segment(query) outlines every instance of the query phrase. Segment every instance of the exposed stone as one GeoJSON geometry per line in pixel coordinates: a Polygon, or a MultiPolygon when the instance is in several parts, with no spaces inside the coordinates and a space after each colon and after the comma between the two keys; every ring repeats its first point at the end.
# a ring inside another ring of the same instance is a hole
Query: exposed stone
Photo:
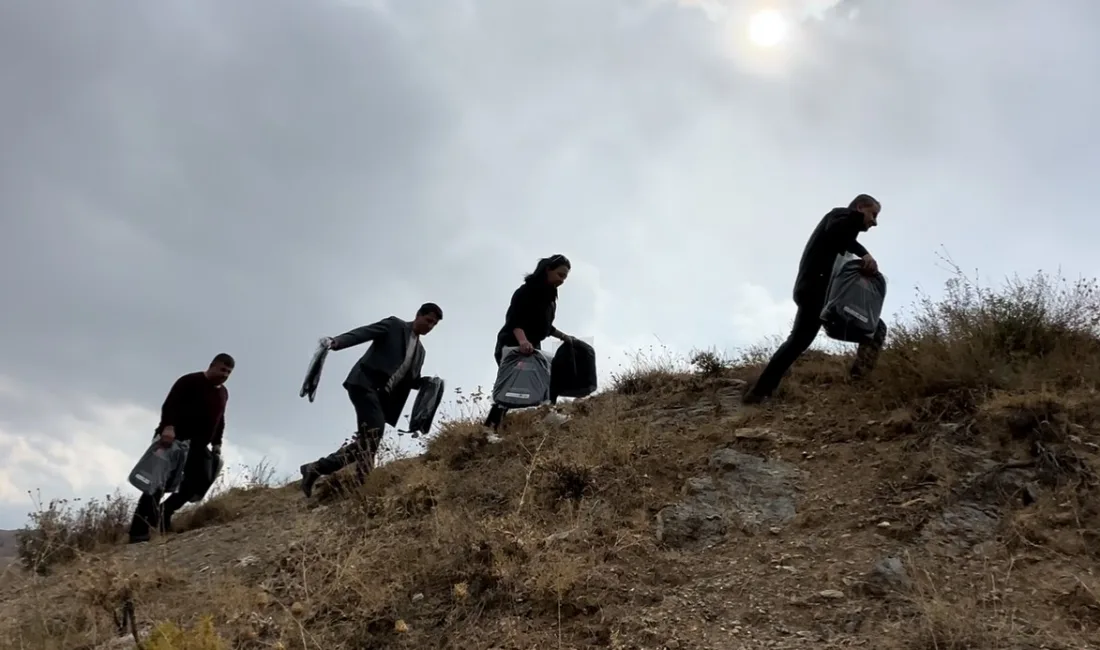
{"type": "Polygon", "coordinates": [[[860,584],[860,590],[869,595],[883,597],[893,593],[904,593],[910,588],[911,582],[903,563],[898,557],[887,557],[876,563],[867,573],[860,584]]]}
{"type": "Polygon", "coordinates": [[[661,543],[676,547],[710,544],[722,539],[733,526],[751,534],[764,530],[774,532],[796,516],[796,496],[794,483],[802,474],[796,467],[782,461],[770,460],[724,448],[713,454],[708,462],[712,476],[690,478],[683,487],[684,500],[666,507],[657,515],[656,536],[661,543]]]}

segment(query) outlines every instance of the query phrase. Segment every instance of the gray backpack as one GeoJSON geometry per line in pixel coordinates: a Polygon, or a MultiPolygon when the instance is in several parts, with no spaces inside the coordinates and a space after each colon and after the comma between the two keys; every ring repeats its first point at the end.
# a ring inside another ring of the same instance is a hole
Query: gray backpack
{"type": "Polygon", "coordinates": [[[551,360],[542,352],[537,350],[531,355],[523,355],[517,347],[503,347],[502,356],[492,395],[494,403],[509,408],[520,408],[536,406],[550,401],[551,360]]]}
{"type": "Polygon", "coordinates": [[[182,480],[182,473],[190,445],[189,441],[174,441],[170,447],[163,447],[158,436],[133,468],[129,476],[129,483],[144,493],[150,495],[162,494],[175,491],[182,480]]]}
{"type": "Polygon", "coordinates": [[[845,342],[859,343],[873,337],[878,326],[887,290],[885,277],[880,273],[869,275],[863,274],[861,261],[857,256],[838,256],[830,281],[825,306],[821,314],[821,321],[826,334],[833,339],[845,342]]]}

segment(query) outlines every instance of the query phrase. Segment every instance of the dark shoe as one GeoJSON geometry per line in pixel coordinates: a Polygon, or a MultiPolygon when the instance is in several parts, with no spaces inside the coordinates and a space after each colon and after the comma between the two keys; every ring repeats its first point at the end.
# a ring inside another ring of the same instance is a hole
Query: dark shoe
{"type": "Polygon", "coordinates": [[[744,393],[741,400],[743,405],[756,405],[761,403],[768,399],[769,396],[759,394],[751,390],[744,393]]]}
{"type": "Polygon", "coordinates": [[[317,470],[314,463],[311,463],[300,466],[300,472],[302,477],[301,482],[301,489],[306,498],[312,497],[312,490],[314,485],[321,475],[317,470]]]}
{"type": "Polygon", "coordinates": [[[747,384],[741,395],[741,403],[744,405],[753,405],[760,404],[770,396],[757,393],[755,389],[756,387],[756,383],[755,380],[747,384]]]}
{"type": "Polygon", "coordinates": [[[852,380],[858,380],[869,375],[877,364],[880,350],[877,346],[866,344],[861,344],[857,351],[856,358],[849,371],[849,375],[852,380]]]}

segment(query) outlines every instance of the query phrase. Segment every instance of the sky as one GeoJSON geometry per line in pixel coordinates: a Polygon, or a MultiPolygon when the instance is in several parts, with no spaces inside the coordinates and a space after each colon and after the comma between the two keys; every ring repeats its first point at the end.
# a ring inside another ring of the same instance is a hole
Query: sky
{"type": "Polygon", "coordinates": [[[232,467],[266,458],[287,475],[336,447],[354,429],[353,411],[340,384],[360,350],[331,354],[314,404],[297,394],[317,340],[392,315],[410,319],[425,300],[440,303],[445,319],[427,338],[425,371],[467,391],[494,381],[492,350],[511,293],[540,257],[564,252],[574,263],[559,300],[558,329],[594,341],[604,381],[637,353],[684,354],[695,348],[737,349],[786,332],[794,313],[790,287],[805,239],[824,213],[867,191],[883,202],[878,227],[861,238],[889,279],[888,313],[912,303],[918,285],[935,294],[946,277],[937,250],[989,278],[1059,268],[1070,277],[1096,275],[1094,192],[1100,137],[1100,2],[1000,0],[818,0],[186,0],[1,0],[0,5],[0,333],[0,529],[23,525],[34,493],[44,498],[98,496],[122,485],[157,424],[159,407],[172,381],[226,350],[239,362],[230,382],[225,454],[232,467]],[[749,17],[764,7],[782,10],[792,25],[785,43],[763,50],[746,38],[749,17]]]}

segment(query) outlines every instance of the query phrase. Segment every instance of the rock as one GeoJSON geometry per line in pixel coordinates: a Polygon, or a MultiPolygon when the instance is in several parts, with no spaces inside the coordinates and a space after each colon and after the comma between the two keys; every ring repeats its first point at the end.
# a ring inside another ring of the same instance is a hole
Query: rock
{"type": "Polygon", "coordinates": [[[774,441],[778,439],[778,434],[774,431],[768,428],[760,427],[748,427],[737,429],[734,433],[734,438],[742,440],[765,440],[774,441]]]}
{"type": "Polygon", "coordinates": [[[882,597],[892,593],[903,593],[910,588],[911,582],[906,570],[900,559],[896,557],[888,557],[876,563],[864,577],[860,585],[860,590],[869,595],[882,597]]]}
{"type": "Polygon", "coordinates": [[[845,594],[842,591],[833,589],[823,590],[817,593],[818,597],[829,600],[842,600],[845,598],[845,594]]]}
{"type": "Polygon", "coordinates": [[[981,505],[970,502],[963,502],[945,510],[923,527],[920,534],[922,539],[927,543],[939,546],[951,554],[959,554],[969,551],[973,546],[989,539],[994,535],[1000,519],[998,512],[985,510],[981,505]]]}
{"type": "MultiPolygon", "coordinates": [[[[95,647],[95,650],[129,650],[135,646],[135,642],[133,637],[129,632],[95,647]]],[[[149,628],[141,628],[138,632],[139,638],[146,639],[152,630],[149,628]]]]}
{"type": "Polygon", "coordinates": [[[732,523],[748,533],[780,527],[796,516],[796,497],[794,483],[803,473],[788,463],[745,454],[732,449],[723,449],[714,453],[708,462],[713,476],[692,478],[684,484],[682,501],[664,508],[657,514],[656,533],[659,542],[674,547],[683,547],[712,544],[726,536],[732,523]]]}
{"type": "Polygon", "coordinates": [[[422,593],[417,593],[412,596],[412,602],[418,602],[423,600],[424,598],[424,594],[422,593]]]}
{"type": "Polygon", "coordinates": [[[553,426],[559,426],[569,421],[571,419],[568,415],[552,410],[546,414],[542,421],[545,424],[553,426]]]}

